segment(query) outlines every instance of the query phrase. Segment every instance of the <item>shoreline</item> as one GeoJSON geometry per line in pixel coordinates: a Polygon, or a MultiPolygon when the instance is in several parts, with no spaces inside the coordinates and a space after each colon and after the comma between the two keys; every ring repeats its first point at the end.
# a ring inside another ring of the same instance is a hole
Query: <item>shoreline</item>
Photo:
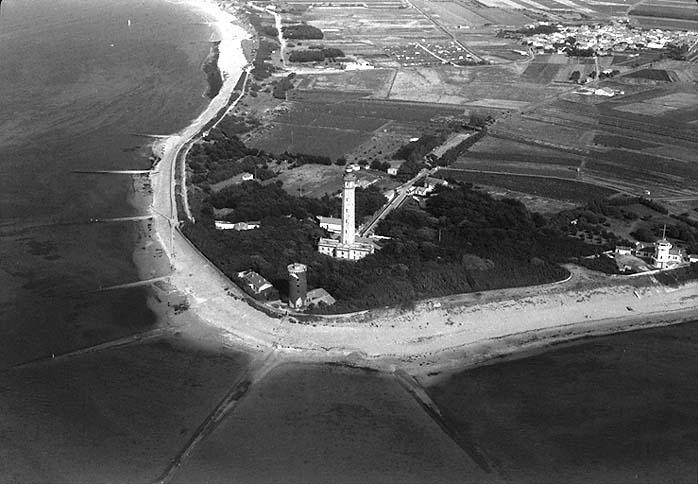
{"type": "MultiPolygon", "coordinates": [[[[293,361],[328,361],[392,371],[400,366],[426,380],[432,377],[428,373],[454,371],[500,358],[579,339],[684,322],[698,319],[698,282],[688,283],[676,288],[668,288],[646,276],[629,280],[605,280],[585,286],[585,272],[580,270],[568,281],[545,287],[515,288],[484,293],[449,296],[437,305],[430,301],[419,301],[414,310],[389,309],[370,312],[360,317],[339,317],[329,320],[315,319],[301,323],[291,316],[273,318],[249,305],[239,289],[194,247],[176,227],[175,173],[181,153],[204,128],[228,111],[244,94],[234,101],[232,95],[239,76],[230,75],[236,69],[244,76],[247,63],[241,43],[250,36],[236,21],[235,17],[212,2],[202,0],[187,3],[201,8],[214,19],[221,37],[219,65],[224,81],[221,91],[189,126],[153,147],[159,156],[158,173],[152,173],[154,241],[162,247],[173,269],[170,279],[172,290],[189,301],[189,317],[221,330],[228,343],[259,351],[273,350],[293,361]]],[[[180,320],[160,302],[159,319],[180,320]]],[[[146,260],[136,264],[146,272],[150,265],[146,260]]]]}

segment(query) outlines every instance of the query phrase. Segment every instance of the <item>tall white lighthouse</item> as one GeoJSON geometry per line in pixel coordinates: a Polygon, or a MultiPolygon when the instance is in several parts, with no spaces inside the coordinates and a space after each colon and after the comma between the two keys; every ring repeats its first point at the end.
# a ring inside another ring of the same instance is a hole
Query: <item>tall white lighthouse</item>
{"type": "Polygon", "coordinates": [[[343,180],[344,185],[342,201],[342,212],[341,231],[339,240],[332,238],[320,238],[318,245],[318,251],[323,254],[337,258],[356,261],[374,252],[376,247],[370,240],[361,238],[356,236],[355,217],[355,191],[357,182],[357,178],[352,169],[348,168],[344,175],[343,180]]]}
{"type": "Polygon", "coordinates": [[[342,210],[342,221],[341,244],[349,246],[353,245],[355,241],[355,199],[356,175],[350,171],[346,171],[344,175],[344,184],[342,210]]]}

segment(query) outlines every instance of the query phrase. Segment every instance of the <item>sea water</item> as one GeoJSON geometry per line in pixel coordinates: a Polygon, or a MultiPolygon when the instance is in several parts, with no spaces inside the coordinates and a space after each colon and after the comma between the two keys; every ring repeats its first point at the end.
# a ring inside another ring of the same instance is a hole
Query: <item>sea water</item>
{"type": "Polygon", "coordinates": [[[75,171],[149,169],[151,135],[165,135],[181,129],[205,107],[206,78],[200,67],[210,49],[213,29],[186,5],[155,1],[5,0],[0,5],[0,231],[0,363],[15,363],[31,358],[60,353],[151,326],[153,319],[140,289],[96,296],[90,292],[114,284],[133,282],[138,278],[132,259],[136,222],[94,224],[90,220],[146,214],[146,207],[133,205],[134,181],[130,175],[94,175],[75,171]]]}

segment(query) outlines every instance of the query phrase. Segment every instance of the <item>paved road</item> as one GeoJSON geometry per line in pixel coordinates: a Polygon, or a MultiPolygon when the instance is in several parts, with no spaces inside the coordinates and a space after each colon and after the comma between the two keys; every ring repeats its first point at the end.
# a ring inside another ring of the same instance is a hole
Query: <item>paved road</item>
{"type": "Polygon", "coordinates": [[[396,189],[398,193],[392,200],[385,205],[366,227],[360,230],[359,235],[361,237],[365,237],[374,230],[378,223],[388,215],[392,211],[398,208],[405,200],[409,195],[411,189],[418,180],[429,175],[434,173],[436,169],[428,170],[423,168],[417,175],[396,189]]]}

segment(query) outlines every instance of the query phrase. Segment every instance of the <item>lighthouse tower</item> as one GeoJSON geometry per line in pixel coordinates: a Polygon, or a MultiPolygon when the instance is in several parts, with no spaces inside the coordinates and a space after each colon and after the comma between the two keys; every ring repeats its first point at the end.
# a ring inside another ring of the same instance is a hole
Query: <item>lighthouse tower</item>
{"type": "Polygon", "coordinates": [[[355,242],[355,198],[356,176],[353,172],[347,171],[344,176],[344,185],[342,209],[342,221],[341,244],[349,246],[353,245],[355,242]]]}
{"type": "Polygon", "coordinates": [[[342,210],[341,231],[339,240],[332,238],[320,238],[318,245],[318,251],[323,254],[337,258],[355,261],[375,252],[375,245],[369,240],[357,237],[355,223],[355,191],[357,183],[357,178],[352,169],[348,168],[344,175],[343,179],[344,185],[342,203],[342,210]]]}

